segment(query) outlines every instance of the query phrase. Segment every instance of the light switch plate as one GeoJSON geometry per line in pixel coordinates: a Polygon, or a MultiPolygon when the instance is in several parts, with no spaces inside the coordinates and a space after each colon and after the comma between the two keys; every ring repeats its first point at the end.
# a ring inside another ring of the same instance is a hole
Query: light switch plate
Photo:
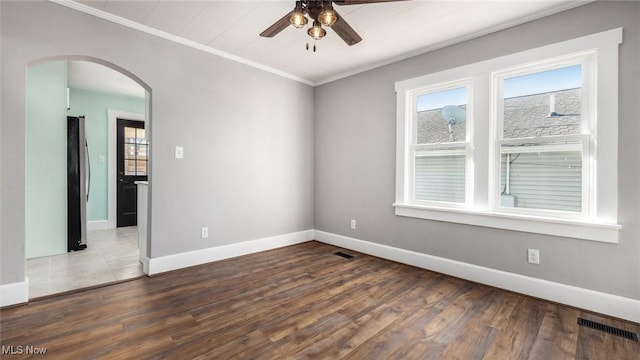
{"type": "Polygon", "coordinates": [[[175,149],[175,158],[178,159],[183,159],[184,157],[184,148],[180,146],[176,146],[175,149]]]}

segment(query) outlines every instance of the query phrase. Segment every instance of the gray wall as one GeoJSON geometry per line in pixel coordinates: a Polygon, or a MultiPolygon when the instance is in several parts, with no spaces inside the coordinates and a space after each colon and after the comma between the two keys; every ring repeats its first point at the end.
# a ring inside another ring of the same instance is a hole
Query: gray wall
{"type": "Polygon", "coordinates": [[[94,57],[120,66],[146,82],[152,92],[151,149],[151,256],[154,257],[304,230],[313,228],[313,88],[306,85],[130,29],[48,2],[2,2],[1,7],[2,74],[1,207],[2,214],[0,284],[24,281],[25,237],[25,81],[27,65],[32,61],[54,56],[77,55],[94,57]],[[185,148],[185,160],[173,160],[173,149],[177,144],[185,148]],[[200,226],[209,226],[209,239],[200,239],[200,226]]]}
{"type": "Polygon", "coordinates": [[[640,201],[638,187],[640,183],[639,101],[640,2],[598,2],[399,62],[318,87],[315,96],[315,229],[473,264],[632,298],[640,300],[640,201]],[[619,149],[619,222],[622,226],[619,244],[611,244],[394,216],[392,204],[395,199],[395,142],[396,104],[394,82],[618,27],[624,27],[624,42],[620,48],[619,149]],[[526,262],[526,248],[540,249],[541,265],[531,265],[526,262]],[[358,220],[357,231],[349,228],[349,219],[358,220]]]}
{"type": "Polygon", "coordinates": [[[64,55],[92,56],[118,65],[143,79],[152,88],[152,252],[153,257],[312,228],[521,274],[634,298],[640,300],[640,206],[639,129],[640,69],[640,4],[633,2],[599,2],[321,86],[314,91],[311,87],[101,20],[51,3],[33,2],[0,2],[2,59],[0,97],[1,128],[0,284],[24,280],[24,155],[25,80],[27,63],[42,58],[64,55]],[[625,27],[624,42],[620,49],[619,222],[624,226],[617,245],[399,217],[393,215],[395,180],[395,82],[409,78],[620,26],[625,27]],[[541,249],[541,266],[526,264],[527,247],[541,249]],[[173,160],[173,146],[185,146],[185,160],[173,160]],[[199,239],[199,228],[204,225],[210,226],[210,239],[199,239]],[[358,230],[348,229],[351,218],[358,220],[358,230]]]}

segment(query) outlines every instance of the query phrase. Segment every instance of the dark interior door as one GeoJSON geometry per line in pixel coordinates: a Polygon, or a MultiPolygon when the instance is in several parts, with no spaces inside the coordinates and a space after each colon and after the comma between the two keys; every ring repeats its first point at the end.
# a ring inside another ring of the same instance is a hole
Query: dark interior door
{"type": "Polygon", "coordinates": [[[137,224],[137,190],[136,181],[146,181],[148,172],[148,144],[145,138],[144,122],[121,119],[117,119],[117,126],[117,227],[134,226],[137,224]]]}

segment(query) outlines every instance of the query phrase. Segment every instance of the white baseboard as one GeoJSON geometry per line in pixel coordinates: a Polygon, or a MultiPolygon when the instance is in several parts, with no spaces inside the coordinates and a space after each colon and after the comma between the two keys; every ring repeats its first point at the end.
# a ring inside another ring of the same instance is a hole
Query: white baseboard
{"type": "Polygon", "coordinates": [[[108,229],[108,224],[107,220],[97,220],[93,221],[87,221],[87,231],[91,231],[102,230],[108,229]]]}
{"type": "Polygon", "coordinates": [[[149,258],[145,256],[141,256],[140,259],[140,261],[142,265],[143,271],[146,275],[150,275],[149,270],[150,259],[149,258]]]}
{"type": "MultiPolygon", "coordinates": [[[[640,323],[640,300],[633,299],[512,273],[407,250],[317,230],[308,230],[299,232],[252,240],[244,242],[148,259],[145,265],[147,274],[151,275],[196,265],[297,244],[313,240],[418,267],[540,298],[640,323]]],[[[29,286],[29,278],[21,282],[0,285],[0,307],[9,306],[28,302],[29,286]]]]}
{"type": "Polygon", "coordinates": [[[25,276],[25,280],[21,282],[12,283],[0,285],[0,307],[14,305],[28,302],[29,294],[29,278],[25,276]]]}
{"type": "Polygon", "coordinates": [[[313,240],[313,230],[307,230],[299,232],[280,235],[271,237],[252,240],[234,244],[225,245],[198,250],[158,257],[149,258],[147,275],[152,275],[187,267],[225,259],[297,244],[313,240]]]}
{"type": "Polygon", "coordinates": [[[543,299],[640,323],[640,300],[628,298],[601,292],[512,273],[453,260],[384,245],[326,232],[315,230],[314,237],[317,241],[379,257],[477,282],[543,299]]]}

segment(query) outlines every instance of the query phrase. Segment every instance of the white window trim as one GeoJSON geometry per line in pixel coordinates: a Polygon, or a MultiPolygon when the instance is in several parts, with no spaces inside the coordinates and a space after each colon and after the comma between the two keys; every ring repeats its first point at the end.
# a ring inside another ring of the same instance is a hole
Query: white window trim
{"type": "Polygon", "coordinates": [[[394,204],[396,215],[565,237],[613,243],[618,243],[620,226],[617,222],[618,194],[617,187],[618,161],[618,47],[622,42],[622,28],[618,28],[493,59],[397,82],[395,88],[397,95],[396,164],[396,200],[394,204]],[[597,134],[597,141],[591,140],[593,159],[598,168],[589,180],[595,188],[595,199],[590,199],[593,215],[581,219],[559,218],[551,215],[552,211],[540,214],[506,212],[495,206],[495,170],[495,131],[491,130],[492,115],[496,110],[492,96],[492,73],[502,70],[580,53],[594,51],[598,61],[593,70],[597,74],[596,103],[588,106],[595,106],[596,120],[590,121],[592,135],[597,134]],[[470,185],[473,189],[472,196],[465,208],[416,204],[411,201],[411,146],[412,123],[408,121],[411,109],[407,105],[411,90],[425,88],[431,84],[448,83],[455,80],[472,78],[472,104],[474,111],[473,131],[468,139],[471,143],[472,171],[470,185]]]}
{"type": "Polygon", "coordinates": [[[465,139],[461,141],[442,143],[417,144],[417,98],[422,95],[464,87],[467,89],[467,110],[472,109],[472,101],[473,97],[472,90],[473,78],[464,78],[410,90],[407,92],[410,121],[411,123],[409,153],[410,160],[408,182],[409,190],[408,195],[411,203],[427,206],[442,206],[456,208],[470,208],[472,203],[473,197],[472,179],[473,175],[473,154],[472,147],[473,111],[467,111],[468,116],[465,125],[465,139]],[[442,150],[443,153],[465,155],[465,177],[466,181],[465,192],[465,201],[462,203],[454,202],[419,200],[415,200],[415,165],[416,151],[423,150],[436,149],[442,150]]]}
{"type": "Polygon", "coordinates": [[[553,213],[555,218],[580,219],[595,220],[595,203],[592,195],[591,186],[595,169],[591,165],[591,157],[595,139],[594,133],[596,120],[595,115],[596,109],[593,101],[596,97],[596,74],[593,70],[596,56],[596,51],[592,49],[584,52],[544,60],[540,62],[519,65],[509,69],[503,69],[492,73],[492,100],[491,129],[494,129],[491,139],[490,169],[492,169],[491,179],[495,179],[494,186],[491,190],[490,206],[493,211],[509,214],[528,214],[546,217],[553,213]],[[501,194],[499,181],[500,175],[500,166],[501,145],[528,143],[529,139],[532,143],[554,141],[580,141],[582,157],[582,208],[580,212],[565,212],[541,209],[525,208],[508,208],[500,206],[500,198],[501,194]],[[582,97],[581,112],[584,116],[581,120],[580,133],[573,135],[551,136],[524,138],[503,138],[504,125],[503,92],[503,80],[507,78],[540,72],[564,67],[581,64],[583,70],[582,79],[582,97]]]}

